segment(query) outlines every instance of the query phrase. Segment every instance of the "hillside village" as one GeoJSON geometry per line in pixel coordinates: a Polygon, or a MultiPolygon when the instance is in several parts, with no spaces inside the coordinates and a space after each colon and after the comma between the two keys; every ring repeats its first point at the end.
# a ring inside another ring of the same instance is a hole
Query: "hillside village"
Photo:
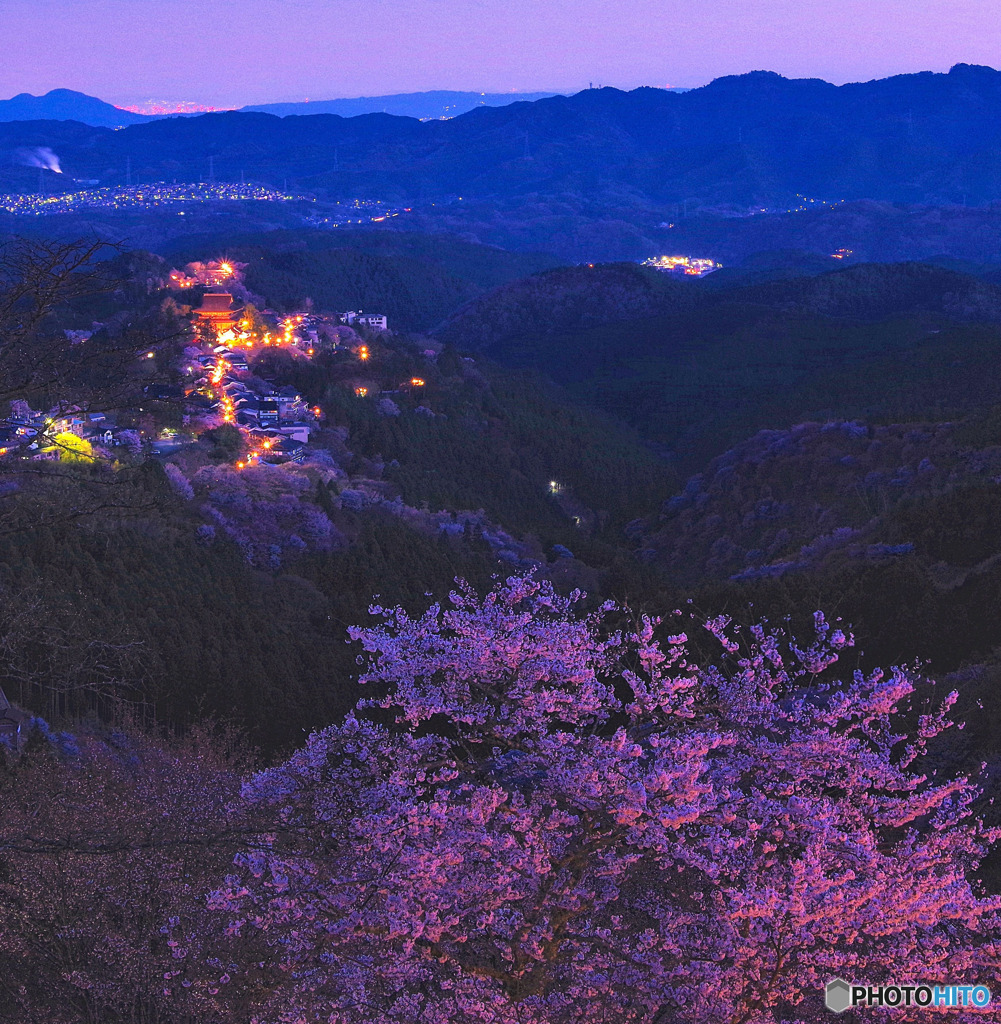
{"type": "MultiPolygon", "coordinates": [[[[309,407],[296,388],[255,372],[254,362],[267,351],[285,351],[296,361],[308,361],[323,354],[337,353],[363,368],[370,355],[368,339],[390,331],[386,315],[353,311],[320,314],[309,309],[285,314],[269,309],[256,309],[245,297],[240,264],[219,260],[172,270],[166,283],[173,296],[198,295],[198,305],[179,305],[188,341],[175,365],[157,367],[169,381],[145,386],[143,405],[112,409],[87,409],[73,405],[34,410],[23,400],[12,400],[10,414],[0,422],[0,459],[85,461],[102,457],[149,456],[164,459],[218,427],[231,426],[240,432],[246,453],[233,463],[237,468],[303,462],[311,437],[324,416],[320,406],[309,407]]],[[[71,344],[86,344],[95,331],[71,329],[64,331],[71,344]]],[[[361,383],[352,390],[359,399],[378,391],[361,383]]],[[[159,362],[163,354],[151,349],[146,358],[159,362]]]]}
{"type": "MultiPolygon", "coordinates": [[[[440,345],[421,350],[409,340],[393,338],[386,315],[357,311],[323,312],[308,308],[286,313],[255,306],[243,284],[240,264],[217,261],[171,271],[163,287],[152,281],[150,295],[165,293],[181,337],[146,352],[156,383],[147,383],[133,404],[97,408],[74,405],[34,409],[24,400],[12,400],[10,413],[0,424],[0,460],[11,462],[57,462],[104,468],[158,464],[166,483],[196,520],[192,525],[199,542],[210,547],[218,536],[234,543],[247,564],[276,570],[306,551],[344,550],[358,529],[358,515],[380,514],[425,537],[459,541],[473,536],[498,562],[524,569],[545,565],[546,556],[537,539],[514,535],[481,508],[456,501],[407,503],[397,477],[400,463],[371,449],[364,436],[374,423],[407,431],[480,431],[487,422],[455,421],[442,409],[451,388],[481,394],[487,386],[473,359],[451,355],[447,373],[454,384],[443,385],[440,345]]],[[[537,496],[560,521],[582,524],[587,513],[570,492],[555,497],[540,486],[537,496]]],[[[100,325],[93,330],[66,329],[70,345],[86,345],[100,325]]],[[[569,551],[557,544],[554,558],[569,557],[569,551]]]]}

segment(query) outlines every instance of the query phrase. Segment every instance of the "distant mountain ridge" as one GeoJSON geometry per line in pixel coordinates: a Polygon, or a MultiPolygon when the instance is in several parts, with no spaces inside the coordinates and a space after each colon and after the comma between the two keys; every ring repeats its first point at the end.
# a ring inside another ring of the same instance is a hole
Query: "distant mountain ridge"
{"type": "Polygon", "coordinates": [[[451,197],[483,201],[496,210],[498,202],[542,196],[562,202],[568,198],[623,223],[622,211],[638,211],[651,228],[698,210],[745,215],[756,209],[795,207],[798,195],[826,201],[872,199],[896,203],[972,205],[1001,201],[1001,73],[991,68],[960,64],[945,74],[926,72],[840,87],[818,80],[791,80],[767,71],[728,77],[683,94],[648,87],[626,93],[609,87],[499,107],[483,106],[445,121],[424,121],[378,113],[346,118],[331,114],[281,118],[257,112],[231,112],[149,121],[114,132],[53,121],[0,125],[0,154],[28,146],[52,147],[71,176],[121,184],[130,158],[134,180],[201,180],[212,158],[217,180],[282,183],[329,198],[368,197],[429,203],[451,197]]]}
{"type": "Polygon", "coordinates": [[[154,118],[116,107],[94,97],[68,89],[56,89],[38,97],[28,93],[22,93],[7,100],[0,100],[0,122],[37,121],[45,120],[64,121],[76,121],[93,126],[110,128],[145,123],[154,118]]]}
{"type": "MultiPolygon", "coordinates": [[[[531,102],[556,95],[551,92],[511,93],[490,93],[437,90],[393,95],[254,105],[241,107],[239,112],[268,113],[279,117],[324,114],[352,117],[373,113],[381,113],[423,119],[454,117],[481,106],[497,107],[516,102],[531,102]]],[[[75,121],[95,127],[120,127],[173,117],[199,116],[186,111],[173,114],[140,114],[118,107],[92,96],[68,89],[56,89],[40,96],[24,93],[0,102],[0,122],[37,121],[42,120],[75,121]]]]}
{"type": "Polygon", "coordinates": [[[281,117],[299,115],[333,114],[345,117],[352,117],[372,113],[380,113],[424,119],[454,117],[481,106],[503,106],[516,102],[531,102],[556,95],[550,92],[518,93],[486,93],[436,90],[431,91],[371,97],[347,98],[318,101],[293,102],[243,106],[240,111],[267,113],[281,117]]]}

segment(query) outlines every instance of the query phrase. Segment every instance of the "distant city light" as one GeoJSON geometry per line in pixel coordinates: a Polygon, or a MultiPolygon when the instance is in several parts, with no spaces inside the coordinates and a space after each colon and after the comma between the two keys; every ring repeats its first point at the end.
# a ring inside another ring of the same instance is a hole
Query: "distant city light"
{"type": "Polygon", "coordinates": [[[220,108],[204,105],[189,101],[179,101],[148,99],[137,104],[129,105],[120,105],[118,109],[138,114],[160,116],[176,114],[207,113],[235,108],[220,108]]]}
{"type": "Polygon", "coordinates": [[[718,263],[711,259],[693,257],[678,255],[661,255],[642,261],[642,265],[651,267],[660,271],[677,273],[692,276],[702,276],[721,268],[722,264],[718,263]]]}
{"type": "Polygon", "coordinates": [[[189,203],[241,201],[314,202],[313,197],[260,186],[241,184],[197,183],[171,184],[161,182],[138,186],[112,186],[83,189],[62,193],[0,194],[0,210],[16,216],[38,216],[71,213],[80,209],[104,209],[113,210],[152,209],[181,202],[189,203]]]}

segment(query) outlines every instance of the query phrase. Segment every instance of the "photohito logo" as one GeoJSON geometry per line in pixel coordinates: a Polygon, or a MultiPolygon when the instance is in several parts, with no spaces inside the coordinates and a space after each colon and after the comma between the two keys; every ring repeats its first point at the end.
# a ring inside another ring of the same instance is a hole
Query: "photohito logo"
{"type": "Polygon", "coordinates": [[[851,1008],[878,1007],[963,1008],[984,1009],[991,1005],[992,995],[988,986],[940,984],[904,985],[892,983],[884,985],[857,985],[837,977],[828,982],[825,988],[825,1005],[829,1011],[839,1014],[851,1008]]]}

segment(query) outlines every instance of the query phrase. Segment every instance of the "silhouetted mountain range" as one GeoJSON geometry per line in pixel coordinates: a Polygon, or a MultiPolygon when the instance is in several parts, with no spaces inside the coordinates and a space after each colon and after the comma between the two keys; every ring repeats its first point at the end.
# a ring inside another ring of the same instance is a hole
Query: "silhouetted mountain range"
{"type": "Polygon", "coordinates": [[[38,97],[25,92],[7,100],[0,100],[0,122],[37,121],[41,120],[76,121],[93,126],[114,128],[120,126],[144,123],[153,118],[116,107],[101,100],[73,90],[56,89],[38,97]]]}
{"type": "Polygon", "coordinates": [[[481,106],[504,106],[514,102],[530,102],[555,95],[549,92],[515,94],[507,93],[495,94],[436,90],[432,91],[380,96],[243,106],[242,111],[269,113],[281,117],[296,115],[335,114],[346,118],[371,113],[384,113],[421,119],[448,118],[460,115],[481,106]]]}
{"type": "MultiPolygon", "coordinates": [[[[515,102],[531,102],[556,95],[550,92],[513,93],[489,93],[436,90],[403,94],[243,106],[241,112],[269,113],[279,117],[299,115],[334,114],[343,117],[353,117],[371,113],[383,113],[420,119],[450,118],[482,106],[503,106],[515,102]]],[[[0,122],[51,120],[63,121],[72,120],[96,127],[119,127],[172,117],[190,117],[199,115],[188,113],[150,115],[134,113],[83,93],[65,89],[57,89],[40,96],[22,93],[8,100],[0,100],[0,122]]]]}
{"type": "Polygon", "coordinates": [[[572,196],[601,206],[685,211],[712,209],[737,213],[795,206],[797,194],[827,201],[865,198],[914,203],[982,203],[1001,199],[1001,73],[989,68],[957,64],[948,74],[922,73],[839,87],[817,80],[789,80],[767,71],[720,79],[703,88],[680,94],[645,87],[628,93],[609,88],[498,107],[482,107],[450,120],[425,122],[382,114],[345,118],[327,114],[281,118],[259,113],[229,112],[137,124],[118,132],[68,123],[13,123],[0,129],[0,150],[38,144],[55,149],[71,176],[122,182],[127,157],[141,180],[203,178],[212,155],[219,179],[251,178],[279,184],[283,179],[319,194],[420,200],[455,196],[489,198],[572,196]]]}

